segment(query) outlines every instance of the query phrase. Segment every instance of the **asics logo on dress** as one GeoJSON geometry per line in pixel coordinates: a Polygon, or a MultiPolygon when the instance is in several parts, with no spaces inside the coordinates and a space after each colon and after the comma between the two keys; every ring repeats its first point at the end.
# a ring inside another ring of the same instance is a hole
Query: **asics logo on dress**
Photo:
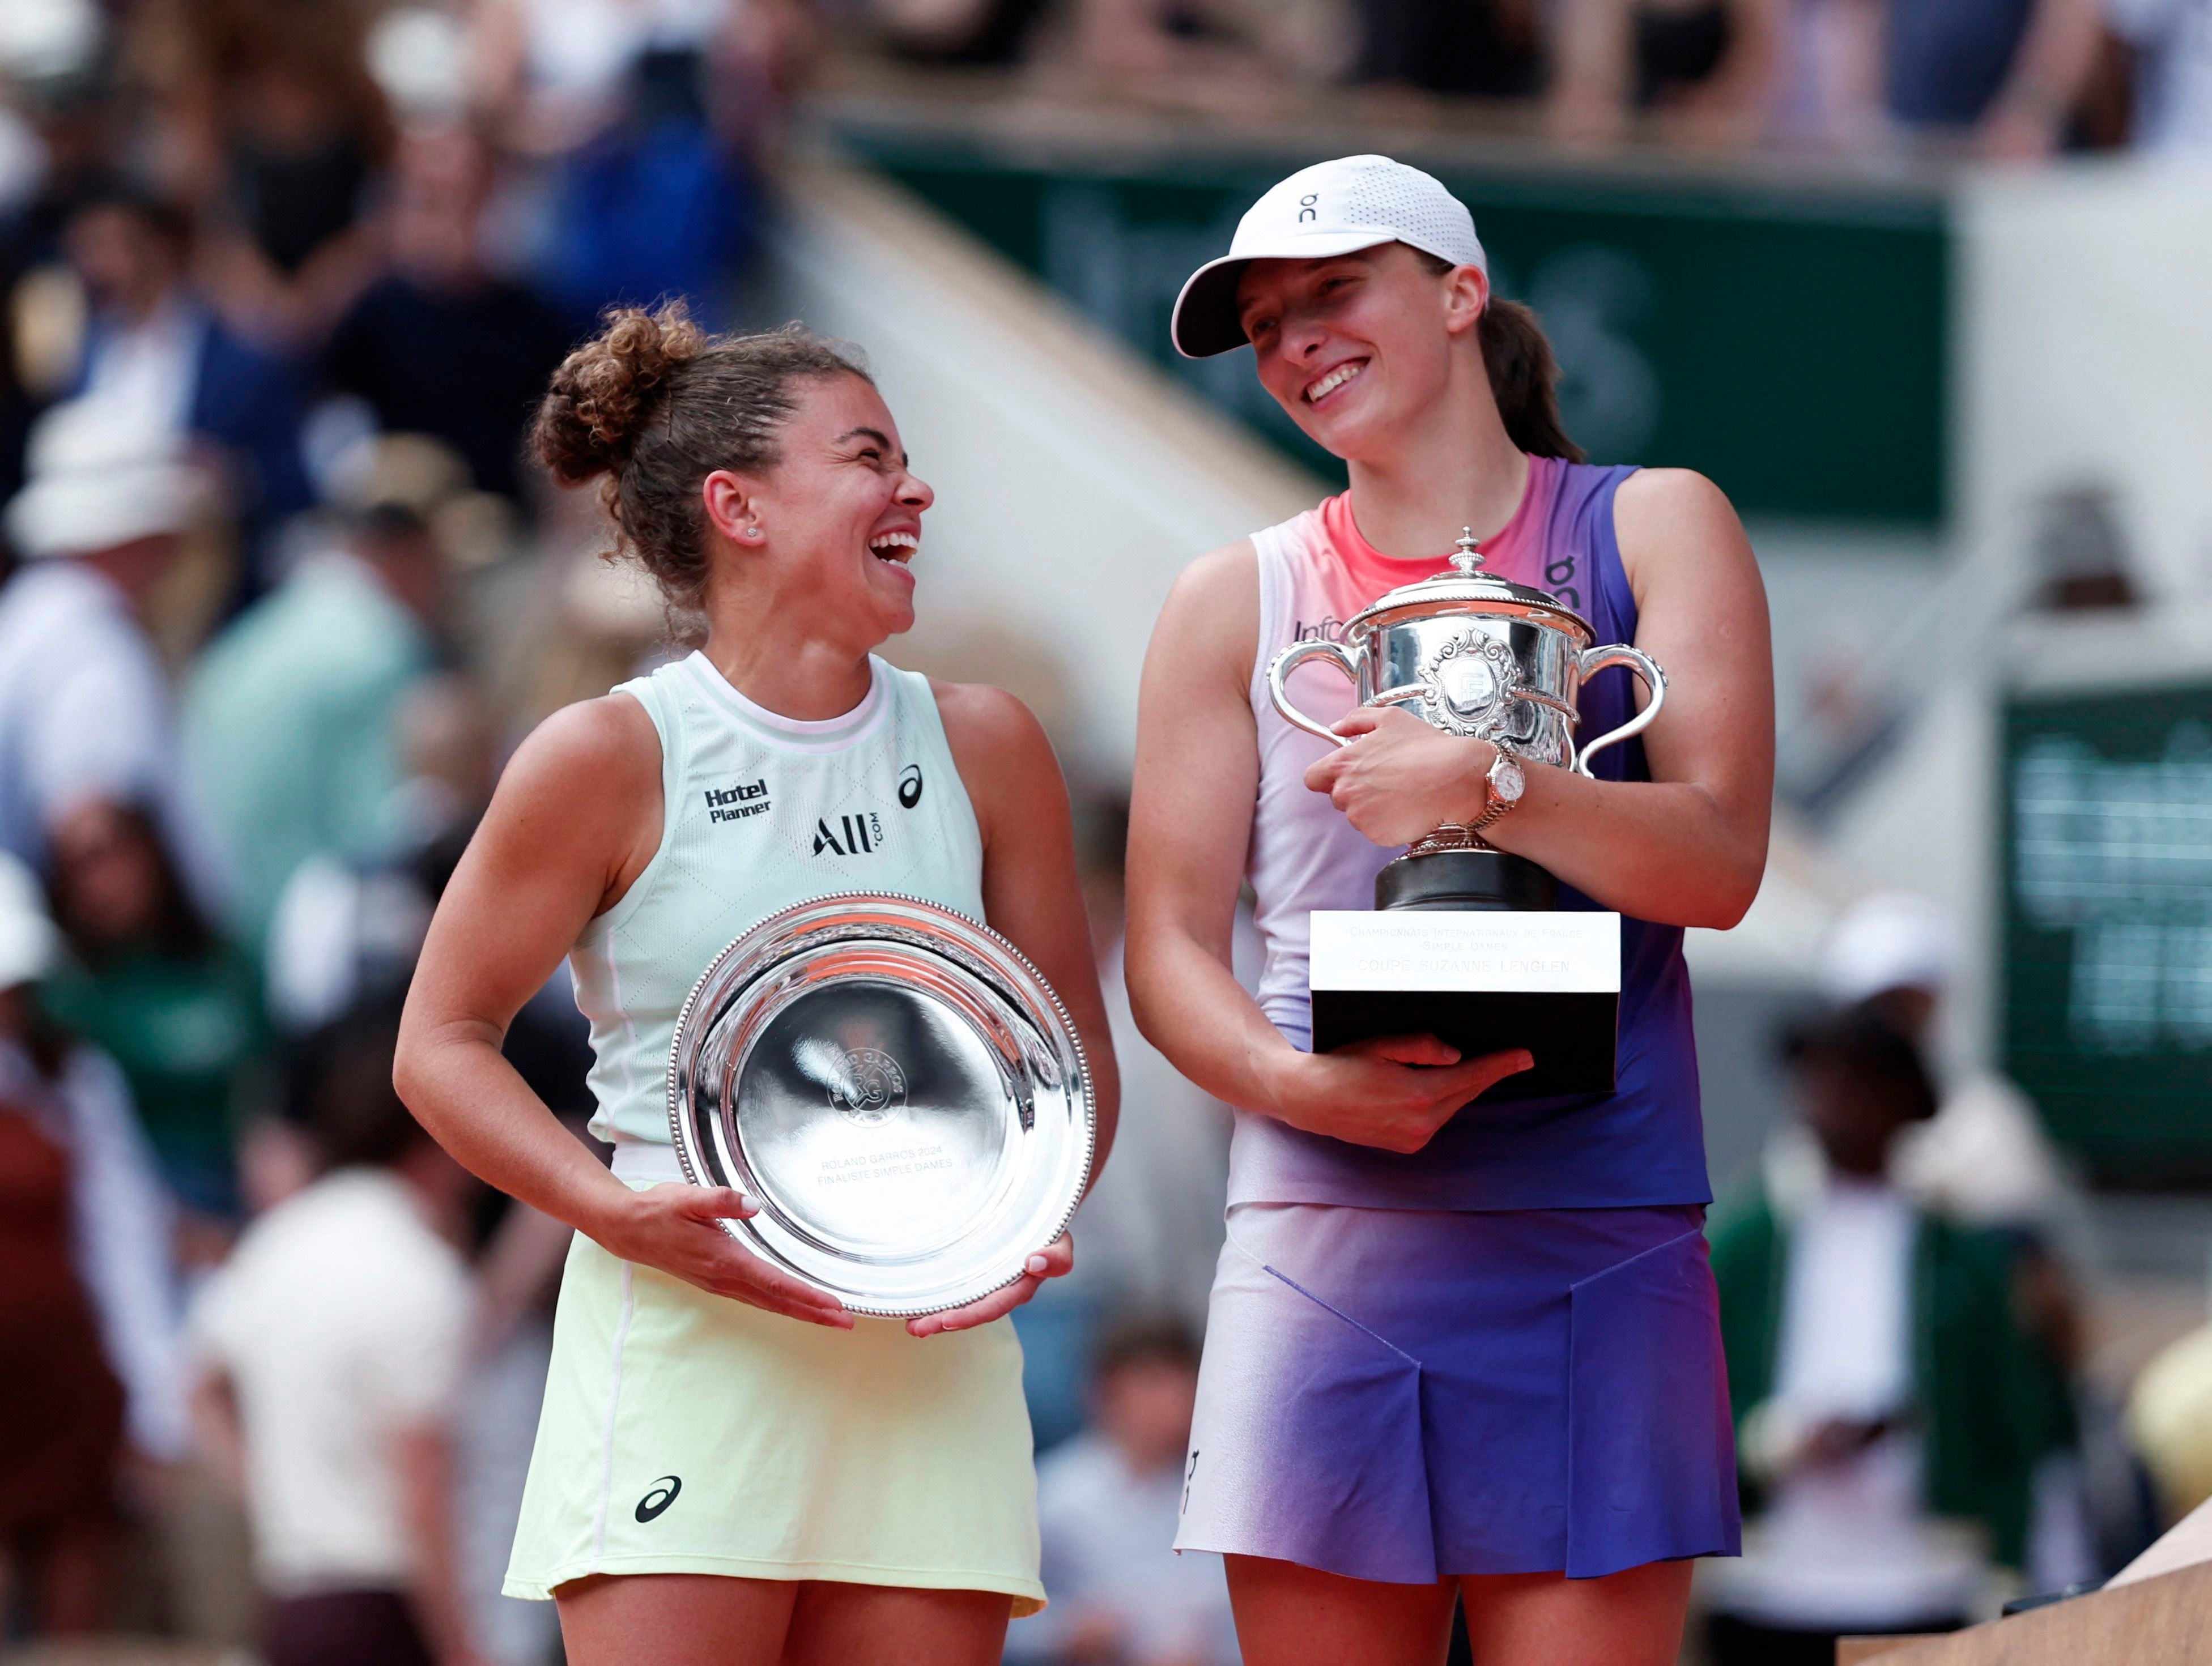
{"type": "Polygon", "coordinates": [[[844,857],[874,852],[883,843],[882,821],[872,811],[856,815],[843,815],[835,825],[825,818],[818,819],[811,853],[818,857],[827,852],[844,857]]]}
{"type": "Polygon", "coordinates": [[[923,786],[922,773],[919,764],[909,764],[903,768],[898,778],[896,791],[897,799],[902,808],[910,810],[917,805],[922,795],[923,786]]]}
{"type": "Polygon", "coordinates": [[[652,1522],[667,1510],[680,1493],[682,1483],[678,1477],[669,1475],[656,1480],[652,1489],[638,1503],[634,1512],[635,1519],[641,1524],[652,1522]]]}
{"type": "Polygon", "coordinates": [[[772,807],[763,777],[750,784],[741,784],[725,789],[706,789],[702,795],[710,812],[710,821],[718,823],[745,819],[764,814],[772,807]]]}

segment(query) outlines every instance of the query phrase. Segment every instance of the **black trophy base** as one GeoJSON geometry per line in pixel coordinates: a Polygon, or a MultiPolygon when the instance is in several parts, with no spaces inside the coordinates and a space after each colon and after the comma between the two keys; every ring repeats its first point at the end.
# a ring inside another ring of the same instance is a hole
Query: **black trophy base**
{"type": "Polygon", "coordinates": [[[1557,1096],[1610,1094],[1614,1091],[1618,994],[1503,991],[1475,993],[1427,991],[1314,991],[1311,995],[1312,1048],[1317,1054],[1376,1036],[1431,1033],[1456,1049],[1464,1059],[1515,1048],[1527,1048],[1535,1059],[1531,1069],[1504,1079],[1480,1096],[1483,1103],[1557,1096]]]}
{"type": "Polygon", "coordinates": [[[1551,912],[1557,905],[1558,881],[1532,861],[1493,848],[1443,850],[1401,857],[1383,867],[1375,882],[1375,905],[1377,910],[1498,912],[1551,912]]]}

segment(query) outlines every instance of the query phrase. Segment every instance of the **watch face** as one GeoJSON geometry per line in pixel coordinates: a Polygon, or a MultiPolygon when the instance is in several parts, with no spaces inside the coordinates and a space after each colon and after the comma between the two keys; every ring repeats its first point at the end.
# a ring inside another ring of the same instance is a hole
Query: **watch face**
{"type": "Polygon", "coordinates": [[[1501,752],[1488,775],[1492,792],[1501,801],[1509,803],[1516,803],[1525,791],[1525,774],[1520,763],[1508,754],[1501,752]]]}

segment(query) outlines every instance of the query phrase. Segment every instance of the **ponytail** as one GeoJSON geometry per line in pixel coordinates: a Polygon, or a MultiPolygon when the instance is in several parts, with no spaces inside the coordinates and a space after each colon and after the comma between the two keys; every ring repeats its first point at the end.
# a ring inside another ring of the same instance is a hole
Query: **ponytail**
{"type": "MultiPolygon", "coordinates": [[[[1587,456],[1564,432],[1557,399],[1558,365],[1535,311],[1524,304],[1502,300],[1492,294],[1478,324],[1478,339],[1494,401],[1510,439],[1522,452],[1581,463],[1587,456]]],[[[1452,263],[1418,249],[1414,255],[1428,270],[1438,277],[1455,269],[1452,263]]]]}
{"type": "Polygon", "coordinates": [[[1528,305],[1492,297],[1478,324],[1479,341],[1493,397],[1508,435],[1518,449],[1529,455],[1554,457],[1577,463],[1586,461],[1585,453],[1563,431],[1557,397],[1558,365],[1536,313],[1528,305]]]}

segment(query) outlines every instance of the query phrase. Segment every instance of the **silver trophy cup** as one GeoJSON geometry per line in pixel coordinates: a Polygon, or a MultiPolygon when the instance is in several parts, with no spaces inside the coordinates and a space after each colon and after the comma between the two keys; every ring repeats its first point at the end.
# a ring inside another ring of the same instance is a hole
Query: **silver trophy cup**
{"type": "MultiPolygon", "coordinates": [[[[1296,706],[1285,684],[1291,671],[1310,660],[1333,664],[1352,683],[1361,706],[1403,708],[1445,733],[1485,740],[1519,760],[1567,766],[1589,778],[1591,756],[1647,729],[1662,709],[1667,678],[1653,658],[1625,644],[1595,645],[1594,627],[1549,593],[1480,571],[1482,555],[1470,531],[1459,540],[1449,571],[1389,591],[1347,622],[1341,640],[1309,639],[1291,644],[1273,660],[1267,676],[1273,705],[1293,725],[1341,746],[1347,742],[1296,706]],[[1650,702],[1626,723],[1577,748],[1577,694],[1588,677],[1614,665],[1629,668],[1650,688],[1650,702]]],[[[1536,864],[1492,849],[1467,827],[1444,823],[1387,865],[1376,884],[1378,908],[1550,908],[1557,883],[1536,864]]]]}

